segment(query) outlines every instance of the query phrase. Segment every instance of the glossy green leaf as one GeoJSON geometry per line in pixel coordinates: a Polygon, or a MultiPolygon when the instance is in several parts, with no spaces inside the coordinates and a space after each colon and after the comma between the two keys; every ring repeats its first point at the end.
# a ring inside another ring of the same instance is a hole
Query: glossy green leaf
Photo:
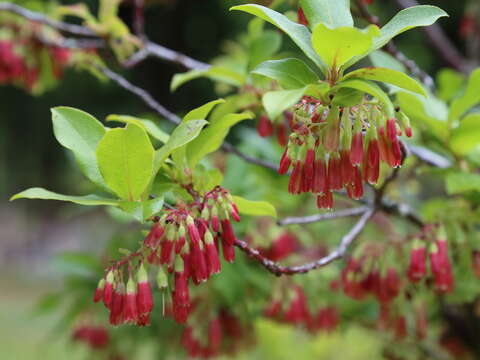
{"type": "Polygon", "coordinates": [[[265,93],[262,98],[262,102],[265,109],[268,115],[272,120],[281,114],[287,109],[297,103],[302,97],[306,91],[306,87],[297,89],[273,91],[265,93]]]}
{"type": "Polygon", "coordinates": [[[300,4],[309,22],[310,27],[315,27],[318,23],[322,22],[333,28],[345,26],[352,27],[354,24],[352,16],[350,12],[350,0],[300,0],[300,4]]]}
{"type": "Polygon", "coordinates": [[[177,126],[171,135],[168,142],[162,147],[155,152],[154,167],[153,173],[156,174],[164,162],[167,158],[173,151],[195,139],[199,134],[201,130],[208,122],[202,118],[197,120],[192,120],[184,122],[177,126]]]}
{"type": "Polygon", "coordinates": [[[119,206],[122,210],[131,215],[138,221],[142,222],[161,211],[164,203],[164,197],[157,197],[157,198],[141,201],[123,201],[119,203],[119,206]]]}
{"type": "Polygon", "coordinates": [[[123,128],[117,128],[109,130],[102,139],[98,145],[97,152],[97,159],[101,173],[107,184],[120,198],[131,201],[138,200],[142,196],[152,177],[154,150],[146,131],[142,128],[132,123],[123,128]]]}
{"type": "Polygon", "coordinates": [[[326,63],[329,68],[340,68],[354,57],[360,58],[367,55],[373,43],[373,39],[380,34],[378,27],[374,25],[369,26],[363,30],[351,27],[345,27],[331,28],[321,22],[313,28],[312,41],[313,47],[322,60],[326,63]]]}
{"type": "Polygon", "coordinates": [[[448,194],[457,194],[464,193],[472,191],[480,191],[480,174],[463,173],[459,172],[457,173],[449,173],[446,178],[446,186],[448,194]]]}
{"type": "Polygon", "coordinates": [[[215,106],[222,103],[226,103],[224,99],[218,99],[209,102],[197,108],[190,111],[184,116],[183,120],[184,122],[196,119],[206,119],[215,106]]]}
{"type": "Polygon", "coordinates": [[[451,134],[450,141],[450,146],[455,153],[459,155],[465,155],[477,148],[480,147],[480,114],[470,114],[466,116],[461,121],[458,127],[453,130],[451,134]]]}
{"type": "Polygon", "coordinates": [[[71,107],[56,107],[51,109],[54,135],[60,144],[66,148],[72,151],[82,171],[93,183],[104,188],[107,188],[98,168],[96,157],[96,148],[99,142],[104,135],[106,130],[100,122],[88,113],[71,107]]]}
{"type": "Polygon", "coordinates": [[[186,83],[190,81],[198,78],[205,77],[215,81],[223,82],[230,85],[234,86],[239,87],[243,85],[246,79],[244,75],[237,72],[231,69],[221,66],[212,66],[207,69],[203,70],[191,70],[183,73],[179,73],[174,75],[170,84],[170,89],[172,92],[176,90],[181,86],[186,83]]]}
{"type": "Polygon", "coordinates": [[[475,69],[471,74],[468,80],[466,89],[463,95],[453,101],[450,108],[449,117],[449,121],[460,119],[462,115],[472,107],[480,102],[480,69],[475,69]]]}
{"type": "Polygon", "coordinates": [[[363,101],[364,97],[364,92],[355,89],[347,88],[341,88],[335,95],[334,99],[332,100],[332,104],[338,106],[344,106],[351,107],[359,104],[363,101]]]}
{"type": "Polygon", "coordinates": [[[262,62],[269,59],[280,49],[282,41],[282,37],[280,33],[273,31],[265,31],[256,38],[255,39],[250,46],[249,53],[249,60],[248,69],[252,69],[262,62]]]}
{"type": "Polygon", "coordinates": [[[446,68],[439,71],[437,75],[436,80],[438,87],[437,91],[437,95],[441,100],[445,101],[449,101],[457,95],[461,89],[466,80],[465,75],[454,70],[449,68],[446,68]]]}
{"type": "Polygon", "coordinates": [[[19,193],[11,197],[10,200],[11,201],[18,199],[34,199],[51,200],[55,200],[75,203],[77,204],[91,206],[104,205],[119,206],[119,200],[115,199],[105,198],[94,195],[76,196],[59,194],[42,188],[30,188],[19,193]]]}
{"type": "Polygon", "coordinates": [[[169,138],[169,134],[165,132],[156,125],[153,121],[136,117],[125,115],[120,115],[112,114],[106,117],[106,121],[114,121],[121,122],[127,124],[132,123],[143,128],[149,135],[163,143],[167,142],[169,138]]]}
{"type": "Polygon", "coordinates": [[[373,45],[374,50],[381,48],[393,38],[403,32],[416,27],[423,26],[428,26],[434,23],[441,17],[448,16],[446,12],[436,6],[424,5],[420,5],[407,8],[398,12],[390,21],[381,28],[381,36],[376,38],[373,45]]]}
{"type": "Polygon", "coordinates": [[[237,114],[229,114],[215,122],[211,123],[198,137],[188,144],[187,149],[187,157],[190,167],[192,168],[204,157],[210,153],[219,149],[228,133],[229,129],[240,121],[253,118],[253,113],[248,112],[237,114]]]}
{"type": "Polygon", "coordinates": [[[354,78],[362,79],[378,81],[395,85],[401,88],[417,93],[421,95],[426,96],[425,90],[423,88],[417,81],[405,74],[401,72],[391,69],[387,68],[373,67],[369,67],[363,68],[350,72],[343,79],[356,79],[354,78]]]}
{"type": "Polygon", "coordinates": [[[379,100],[385,107],[386,112],[388,117],[394,117],[394,107],[388,96],[379,86],[374,83],[364,80],[357,80],[350,80],[342,81],[337,84],[336,88],[350,88],[359,90],[371,95],[379,100]]]}
{"type": "Polygon", "coordinates": [[[311,35],[307,27],[292,21],[283,15],[273,10],[263,6],[254,4],[250,4],[246,5],[233,6],[230,10],[238,10],[246,12],[259,17],[277,27],[287,34],[293,41],[305,54],[309,58],[325,73],[326,71],[326,65],[313,49],[311,45],[311,35]]]}
{"type": "Polygon", "coordinates": [[[257,216],[270,216],[276,218],[277,216],[276,210],[274,206],[268,202],[264,201],[254,201],[248,200],[239,196],[233,196],[234,203],[237,205],[238,209],[241,214],[257,216]]]}
{"type": "Polygon", "coordinates": [[[252,71],[253,73],[265,76],[277,81],[283,89],[295,89],[306,86],[306,85],[318,82],[319,78],[303,61],[293,58],[287,58],[289,59],[275,60],[270,60],[262,63],[252,71]]]}
{"type": "Polygon", "coordinates": [[[374,67],[380,67],[392,69],[401,72],[406,72],[405,66],[391,55],[384,51],[380,50],[376,50],[369,54],[369,57],[374,67]]]}

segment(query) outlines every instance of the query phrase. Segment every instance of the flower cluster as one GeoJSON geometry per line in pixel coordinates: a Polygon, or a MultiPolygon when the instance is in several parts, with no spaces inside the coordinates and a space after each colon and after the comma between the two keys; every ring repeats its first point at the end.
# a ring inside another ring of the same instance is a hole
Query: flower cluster
{"type": "Polygon", "coordinates": [[[63,69],[70,64],[71,54],[71,50],[66,48],[53,45],[46,45],[43,40],[47,38],[53,42],[54,37],[57,41],[60,35],[47,32],[43,26],[17,18],[9,17],[8,20],[3,19],[2,33],[0,37],[0,84],[14,84],[32,92],[38,92],[40,87],[49,85],[52,81],[61,77],[63,73],[63,69]],[[43,83],[40,83],[41,78],[43,83]]]}
{"type": "Polygon", "coordinates": [[[145,262],[159,269],[156,278],[158,287],[164,290],[169,288],[169,276],[172,287],[172,304],[173,318],[181,324],[187,320],[191,307],[189,291],[189,279],[196,285],[206,281],[211,275],[219,273],[221,269],[219,253],[222,248],[224,260],[232,263],[235,258],[234,244],[236,239],[231,220],[240,221],[239,212],[230,194],[223,188],[217,187],[204,195],[202,199],[189,204],[179,204],[177,208],[167,209],[161,217],[157,218],[143,242],[141,249],[116,263],[110,270],[105,279],[101,279],[94,298],[96,302],[102,299],[110,314],[111,325],[134,324],[141,326],[149,324],[149,315],[153,308],[153,300],[147,273],[144,266],[145,262]],[[138,259],[139,268],[136,282],[131,275],[132,261],[138,259]],[[128,264],[129,279],[126,286],[122,280],[123,274],[121,267],[128,264]]]}
{"type": "Polygon", "coordinates": [[[430,270],[434,280],[435,290],[440,293],[449,293],[453,291],[454,281],[451,265],[448,254],[448,248],[446,232],[443,226],[435,227],[430,226],[425,228],[421,236],[415,239],[412,246],[407,274],[410,281],[416,284],[426,277],[427,273],[427,254],[430,261],[430,270]]]}
{"type": "Polygon", "coordinates": [[[98,350],[106,348],[109,344],[110,340],[109,334],[106,328],[102,326],[82,325],[75,329],[72,335],[72,340],[82,342],[84,343],[94,350],[98,350]]]}
{"type": "Polygon", "coordinates": [[[339,320],[336,308],[332,306],[323,307],[318,309],[317,313],[312,313],[309,309],[306,297],[303,290],[300,286],[296,286],[287,293],[287,302],[284,297],[277,299],[273,299],[269,306],[264,311],[264,315],[278,321],[292,324],[304,327],[311,332],[315,332],[320,330],[327,331],[333,331],[338,324],[339,320]]]}
{"type": "Polygon", "coordinates": [[[366,101],[360,105],[352,107],[324,106],[319,100],[306,96],[296,106],[292,122],[292,132],[280,162],[279,173],[285,174],[292,168],[288,190],[292,195],[308,192],[317,194],[317,207],[329,209],[333,207],[333,198],[332,191],[345,189],[350,198],[357,199],[363,197],[363,183],[377,184],[380,172],[380,163],[384,162],[391,167],[400,167],[403,158],[401,145],[398,136],[404,132],[408,137],[412,135],[408,118],[401,111],[397,111],[397,118],[388,118],[379,104],[372,101],[366,101]]]}
{"type": "Polygon", "coordinates": [[[223,353],[232,353],[236,344],[241,338],[244,332],[238,319],[223,308],[222,310],[206,323],[203,319],[199,323],[200,326],[186,326],[183,333],[181,342],[191,358],[202,358],[204,359],[217,356],[223,353]]]}

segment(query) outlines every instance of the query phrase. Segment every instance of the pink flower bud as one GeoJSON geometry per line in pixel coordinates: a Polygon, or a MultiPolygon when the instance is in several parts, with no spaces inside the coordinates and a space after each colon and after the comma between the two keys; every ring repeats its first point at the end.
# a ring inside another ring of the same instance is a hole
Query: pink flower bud
{"type": "Polygon", "coordinates": [[[228,244],[233,245],[236,239],[233,228],[231,223],[228,219],[224,219],[221,221],[222,231],[222,237],[228,244]]]}
{"type": "Polygon", "coordinates": [[[138,315],[137,306],[137,286],[134,280],[131,278],[128,280],[126,294],[124,298],[124,303],[123,308],[124,306],[123,314],[125,324],[126,323],[133,324],[137,322],[138,315]]]}
{"type": "Polygon", "coordinates": [[[154,305],[152,291],[150,285],[148,281],[148,275],[142,263],[139,269],[137,275],[138,282],[137,289],[137,307],[139,315],[148,315],[152,310],[154,305]]]}
{"type": "Polygon", "coordinates": [[[327,172],[327,168],[325,162],[321,159],[317,159],[315,162],[314,167],[315,173],[313,185],[313,189],[312,190],[314,193],[323,194],[329,191],[328,186],[327,172]]]}
{"type": "Polygon", "coordinates": [[[360,132],[356,133],[353,134],[351,147],[350,154],[350,161],[352,165],[357,166],[361,164],[363,156],[363,135],[360,129],[360,132]]]}
{"type": "Polygon", "coordinates": [[[422,244],[415,244],[411,251],[410,256],[410,260],[408,269],[407,274],[409,280],[415,283],[420,281],[426,274],[426,247],[422,244]]]}
{"type": "Polygon", "coordinates": [[[111,305],[113,298],[114,288],[113,284],[114,280],[114,275],[112,271],[110,271],[107,275],[103,292],[103,302],[106,308],[111,309],[111,305]]]}
{"type": "Polygon", "coordinates": [[[95,303],[99,302],[103,297],[104,290],[105,286],[105,279],[101,278],[99,282],[95,291],[94,298],[95,299],[93,299],[95,303]]]}
{"type": "Polygon", "coordinates": [[[124,313],[125,288],[123,283],[119,283],[115,289],[113,296],[111,307],[110,316],[110,325],[116,326],[122,324],[124,320],[123,312],[124,313]]]}

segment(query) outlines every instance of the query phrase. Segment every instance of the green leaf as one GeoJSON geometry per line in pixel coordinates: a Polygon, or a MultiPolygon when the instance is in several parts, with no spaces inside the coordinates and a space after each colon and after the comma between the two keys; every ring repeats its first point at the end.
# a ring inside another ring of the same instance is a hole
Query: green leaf
{"type": "Polygon", "coordinates": [[[184,123],[185,122],[196,119],[206,119],[209,114],[217,104],[225,103],[225,99],[216,99],[218,100],[211,101],[197,108],[192,110],[185,115],[183,119],[184,123]]]}
{"type": "Polygon", "coordinates": [[[106,121],[115,121],[127,124],[132,123],[142,128],[149,134],[154,138],[158,140],[163,143],[167,142],[169,138],[169,134],[165,132],[156,125],[153,121],[136,117],[125,115],[120,115],[112,114],[106,117],[106,121]]]}
{"type": "Polygon", "coordinates": [[[120,198],[131,201],[140,199],[152,177],[154,150],[147,134],[143,128],[131,123],[124,128],[119,128],[111,129],[107,132],[98,145],[97,152],[97,160],[103,177],[108,185],[120,198]]]}
{"type": "Polygon", "coordinates": [[[282,40],[281,34],[276,31],[272,31],[268,30],[270,31],[265,31],[255,39],[250,46],[249,53],[249,60],[248,69],[252,69],[262,62],[269,59],[280,49],[282,40]]]}
{"type": "Polygon", "coordinates": [[[256,16],[272,24],[280,29],[288,35],[293,41],[305,54],[311,60],[321,69],[323,73],[326,73],[326,65],[322,60],[315,52],[311,45],[311,35],[307,27],[292,21],[283,15],[275,11],[263,6],[254,4],[249,4],[247,5],[241,5],[230,8],[230,10],[238,10],[246,12],[256,16]]]}
{"type": "Polygon", "coordinates": [[[136,219],[141,222],[143,222],[147,219],[161,211],[164,203],[164,199],[163,196],[152,199],[138,202],[139,201],[122,201],[119,205],[121,209],[131,215],[136,219]]]}
{"type": "Polygon", "coordinates": [[[107,187],[101,175],[98,167],[95,153],[97,145],[106,132],[105,128],[99,121],[89,114],[80,110],[69,107],[56,107],[51,109],[54,135],[60,144],[66,148],[72,151],[82,171],[93,183],[106,189],[107,187]]]}
{"type": "Polygon", "coordinates": [[[264,201],[254,201],[248,200],[239,196],[233,196],[233,200],[241,214],[257,216],[270,216],[276,218],[277,216],[276,210],[274,206],[268,202],[264,201]]]}
{"type": "Polygon", "coordinates": [[[265,61],[252,71],[253,73],[265,76],[277,81],[283,89],[295,89],[314,83],[318,82],[319,78],[303,61],[293,58],[289,58],[287,59],[265,61]]]}
{"type": "Polygon", "coordinates": [[[453,130],[451,134],[450,141],[450,146],[455,153],[459,155],[465,155],[467,154],[476,148],[480,147],[480,114],[476,113],[477,114],[470,114],[466,116],[461,121],[458,127],[453,130]]]}
{"type": "Polygon", "coordinates": [[[187,145],[187,157],[189,166],[193,169],[198,162],[204,157],[210,153],[216,151],[222,144],[228,133],[229,129],[240,121],[253,118],[253,113],[248,112],[237,114],[229,114],[215,122],[211,123],[199,136],[187,145]]]}
{"type": "Polygon", "coordinates": [[[322,60],[326,63],[328,67],[338,69],[355,57],[358,61],[362,57],[367,55],[373,43],[373,39],[380,34],[378,27],[374,25],[369,26],[363,30],[351,27],[338,27],[333,29],[320,22],[314,29],[312,35],[312,41],[313,47],[322,60]]]}
{"type": "Polygon", "coordinates": [[[362,68],[351,72],[346,75],[343,79],[350,79],[355,78],[378,81],[395,85],[401,88],[417,93],[421,95],[426,96],[425,90],[423,88],[417,81],[405,74],[401,72],[391,69],[387,68],[373,67],[368,67],[366,68],[362,68]]]}
{"type": "Polygon", "coordinates": [[[440,99],[444,101],[449,101],[456,96],[462,87],[466,79],[465,75],[452,69],[446,68],[439,71],[436,78],[436,81],[438,85],[437,94],[440,99]]]}
{"type": "Polygon", "coordinates": [[[364,80],[345,80],[347,81],[342,81],[334,88],[351,88],[359,90],[369,94],[378,99],[385,107],[386,112],[388,117],[394,117],[394,107],[388,96],[379,86],[374,83],[364,80]]]}
{"type": "Polygon", "coordinates": [[[437,19],[449,15],[444,11],[436,6],[424,5],[420,5],[407,8],[399,12],[386,24],[381,29],[381,36],[375,39],[372,51],[381,48],[393,38],[403,32],[415,27],[424,26],[428,26],[436,22],[437,19]]]}
{"type": "Polygon", "coordinates": [[[307,87],[297,89],[273,91],[265,93],[262,98],[262,102],[265,109],[268,115],[272,120],[281,114],[287,109],[297,103],[302,97],[306,91],[307,87]]]}
{"type": "Polygon", "coordinates": [[[376,50],[369,54],[369,57],[372,63],[376,67],[382,67],[392,69],[401,72],[406,72],[405,66],[391,55],[384,51],[380,50],[376,50]]]}
{"type": "Polygon", "coordinates": [[[174,91],[184,84],[190,81],[198,78],[205,77],[215,81],[223,82],[232,86],[239,87],[244,84],[246,79],[244,75],[237,72],[231,69],[221,66],[212,66],[207,69],[203,70],[192,70],[182,73],[175,74],[172,79],[170,86],[170,90],[173,92],[174,91]]]}
{"type": "Polygon", "coordinates": [[[450,108],[449,121],[460,119],[463,114],[480,101],[480,69],[475,69],[471,74],[468,80],[466,89],[464,94],[458,98],[453,101],[450,108]]]}
{"type": "Polygon", "coordinates": [[[350,11],[350,0],[300,0],[300,4],[309,22],[310,27],[315,27],[318,23],[322,22],[326,24],[331,28],[346,26],[351,27],[355,26],[350,11]]]}
{"type": "Polygon", "coordinates": [[[334,99],[332,101],[332,105],[341,106],[345,106],[350,107],[355,106],[359,104],[363,101],[364,96],[364,92],[355,89],[345,88],[341,88],[335,95],[334,99]]]}
{"type": "Polygon", "coordinates": [[[65,195],[60,194],[41,188],[30,188],[19,193],[11,197],[10,200],[11,201],[22,198],[29,199],[55,200],[75,203],[77,204],[91,206],[104,205],[119,206],[119,200],[115,199],[105,198],[94,195],[77,196],[65,195]]]}
{"type": "Polygon", "coordinates": [[[96,275],[101,269],[100,265],[96,257],[88,253],[78,252],[66,252],[59,255],[55,256],[53,263],[58,269],[65,273],[85,276],[89,276],[96,275]]]}
{"type": "Polygon", "coordinates": [[[463,173],[459,172],[457,173],[449,173],[446,178],[446,185],[448,194],[456,194],[463,193],[471,191],[480,191],[480,174],[463,173]]]}
{"type": "Polygon", "coordinates": [[[154,167],[153,174],[156,174],[164,162],[173,151],[188,143],[196,138],[199,134],[201,130],[208,122],[202,118],[198,120],[192,120],[184,122],[177,126],[171,135],[168,142],[162,147],[155,152],[154,167]]]}

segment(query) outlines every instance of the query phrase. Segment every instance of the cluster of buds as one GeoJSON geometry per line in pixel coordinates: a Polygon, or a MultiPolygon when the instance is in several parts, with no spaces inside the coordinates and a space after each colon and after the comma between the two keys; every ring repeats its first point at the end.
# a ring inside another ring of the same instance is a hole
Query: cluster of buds
{"type": "Polygon", "coordinates": [[[200,358],[205,359],[217,356],[227,352],[231,353],[234,349],[235,344],[241,339],[243,332],[241,325],[238,319],[227,311],[223,309],[213,318],[206,323],[203,319],[198,323],[206,325],[204,327],[200,326],[189,326],[185,327],[182,337],[182,344],[191,358],[200,358]]]}
{"type": "Polygon", "coordinates": [[[109,271],[105,279],[100,280],[94,295],[94,302],[98,302],[102,300],[105,306],[110,312],[109,320],[111,325],[117,326],[123,324],[135,324],[138,326],[145,326],[150,324],[150,314],[154,306],[152,291],[148,279],[148,275],[143,264],[140,264],[137,274],[137,281],[135,281],[130,272],[129,278],[126,287],[123,281],[123,273],[117,269],[113,269],[109,271]]]}
{"type": "Polygon", "coordinates": [[[317,194],[317,207],[329,209],[333,207],[333,191],[345,189],[350,198],[357,199],[363,197],[363,183],[377,184],[380,172],[380,163],[384,162],[391,167],[397,167],[401,165],[403,157],[401,144],[398,138],[403,132],[410,137],[412,133],[407,116],[398,110],[396,114],[398,118],[387,118],[379,104],[373,101],[366,101],[360,105],[352,107],[325,106],[318,100],[306,95],[296,107],[293,118],[292,132],[280,162],[279,173],[285,174],[292,168],[288,190],[292,195],[309,192],[317,194]]]}
{"type": "Polygon", "coordinates": [[[181,324],[187,320],[191,306],[189,291],[189,279],[196,285],[206,281],[210,276],[221,272],[221,264],[219,253],[222,248],[224,259],[228,262],[233,262],[235,258],[235,250],[234,246],[236,239],[231,220],[240,221],[238,209],[229,193],[224,189],[218,186],[205,194],[202,199],[191,204],[181,204],[172,209],[167,209],[161,217],[157,218],[143,242],[141,249],[116,263],[111,269],[105,279],[101,279],[93,300],[98,301],[102,298],[105,305],[110,311],[110,324],[115,325],[129,323],[141,326],[149,324],[149,315],[153,307],[153,301],[147,273],[142,263],[148,262],[151,267],[158,267],[158,272],[156,277],[158,287],[163,290],[168,289],[169,281],[173,283],[172,296],[172,310],[174,319],[181,324]],[[138,283],[131,277],[132,260],[139,257],[138,283]],[[125,287],[120,267],[127,264],[129,271],[129,279],[125,287]]]}
{"type": "Polygon", "coordinates": [[[332,306],[322,307],[317,312],[312,314],[308,306],[306,297],[302,288],[298,286],[296,286],[288,292],[286,301],[282,299],[274,299],[264,311],[264,315],[278,321],[304,327],[311,332],[316,332],[320,330],[329,332],[334,330],[338,324],[339,320],[338,314],[336,308],[332,306]]]}
{"type": "Polygon", "coordinates": [[[262,137],[267,137],[271,136],[275,134],[277,141],[280,146],[286,146],[288,142],[288,136],[290,132],[289,126],[293,117],[293,113],[285,111],[283,116],[280,120],[276,122],[272,122],[266,114],[261,114],[258,119],[257,126],[257,133],[262,137]]]}
{"type": "Polygon", "coordinates": [[[49,85],[49,83],[40,84],[40,78],[46,78],[57,79],[61,77],[63,73],[63,69],[70,64],[71,54],[70,49],[50,44],[57,42],[61,39],[59,34],[55,33],[50,29],[47,29],[41,25],[11,16],[1,18],[2,24],[2,31],[0,34],[0,84],[14,84],[32,92],[39,91],[40,87],[49,85]],[[48,39],[48,44],[43,40],[48,39]]]}
{"type": "Polygon", "coordinates": [[[401,281],[395,268],[391,266],[385,267],[380,266],[377,257],[363,256],[357,259],[353,258],[349,259],[347,266],[343,270],[341,276],[341,282],[344,294],[354,299],[361,300],[365,298],[369,294],[374,296],[380,304],[388,304],[398,296],[401,288],[401,281]]]}
{"type": "Polygon", "coordinates": [[[110,337],[108,332],[106,328],[102,326],[84,325],[79,326],[73,331],[72,338],[74,341],[78,341],[84,343],[88,346],[93,350],[100,350],[105,348],[109,345],[110,341],[110,337]]]}
{"type": "Polygon", "coordinates": [[[409,266],[407,272],[407,276],[411,282],[418,283],[427,276],[427,249],[430,262],[430,271],[433,276],[435,289],[439,293],[449,293],[453,291],[454,281],[451,265],[448,254],[448,247],[446,231],[443,226],[436,227],[428,226],[419,237],[414,239],[410,255],[409,266]]]}
{"type": "Polygon", "coordinates": [[[296,236],[291,232],[287,231],[283,231],[274,239],[269,247],[260,248],[259,251],[261,255],[273,261],[278,261],[282,260],[286,258],[296,251],[300,246],[299,242],[296,236]]]}

